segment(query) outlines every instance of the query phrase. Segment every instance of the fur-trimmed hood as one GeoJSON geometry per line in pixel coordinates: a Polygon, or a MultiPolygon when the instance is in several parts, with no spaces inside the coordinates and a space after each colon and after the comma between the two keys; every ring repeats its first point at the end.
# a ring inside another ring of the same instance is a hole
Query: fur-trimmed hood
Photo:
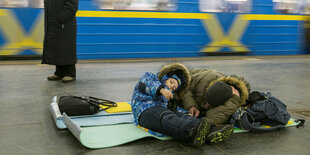
{"type": "Polygon", "coordinates": [[[160,70],[158,74],[158,78],[161,79],[162,79],[164,75],[171,72],[180,71],[183,75],[185,81],[185,85],[182,87],[184,87],[180,92],[179,90],[178,94],[181,95],[189,88],[190,82],[191,77],[190,76],[188,68],[184,65],[180,63],[173,63],[171,64],[170,64],[163,66],[160,70]]]}
{"type": "Polygon", "coordinates": [[[232,75],[233,76],[229,76],[221,77],[211,82],[207,88],[206,89],[206,90],[210,87],[215,83],[221,81],[233,86],[238,90],[240,94],[240,98],[242,102],[241,106],[242,104],[243,106],[248,98],[248,95],[250,91],[250,86],[247,81],[243,78],[232,75]]]}

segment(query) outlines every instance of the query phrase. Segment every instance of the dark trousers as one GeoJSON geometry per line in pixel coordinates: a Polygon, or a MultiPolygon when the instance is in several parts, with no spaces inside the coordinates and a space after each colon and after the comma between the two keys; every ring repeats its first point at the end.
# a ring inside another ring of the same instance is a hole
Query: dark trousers
{"type": "Polygon", "coordinates": [[[54,74],[55,75],[60,76],[58,77],[63,78],[65,76],[70,76],[75,78],[76,76],[76,69],[75,64],[71,65],[56,65],[56,70],[54,74]]]}
{"type": "Polygon", "coordinates": [[[193,117],[183,113],[178,112],[174,112],[164,107],[160,106],[155,106],[147,109],[140,115],[139,122],[141,126],[173,137],[176,139],[185,141],[189,139],[189,134],[194,125],[197,125],[200,121],[200,119],[193,117]]]}

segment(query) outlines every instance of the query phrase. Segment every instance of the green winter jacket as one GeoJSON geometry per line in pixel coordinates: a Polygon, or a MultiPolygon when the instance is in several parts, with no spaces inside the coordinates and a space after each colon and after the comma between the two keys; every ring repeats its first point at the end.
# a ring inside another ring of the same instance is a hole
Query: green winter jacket
{"type": "Polygon", "coordinates": [[[230,117],[239,107],[245,103],[247,98],[250,91],[250,86],[248,82],[244,78],[233,75],[231,76],[226,76],[221,73],[211,69],[203,68],[205,69],[191,69],[190,72],[191,80],[189,89],[185,93],[185,94],[181,96],[181,104],[184,109],[189,110],[193,106],[200,110],[200,115],[206,116],[208,120],[211,124],[217,125],[221,125],[228,121],[230,117]],[[207,111],[203,108],[206,102],[205,95],[207,88],[217,81],[222,81],[234,86],[238,90],[240,94],[240,98],[235,95],[223,104],[217,107],[212,108],[207,111]]]}

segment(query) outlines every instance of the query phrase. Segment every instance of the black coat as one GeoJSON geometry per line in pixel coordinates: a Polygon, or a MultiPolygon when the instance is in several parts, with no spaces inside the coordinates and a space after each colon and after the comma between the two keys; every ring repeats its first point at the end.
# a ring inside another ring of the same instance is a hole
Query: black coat
{"type": "Polygon", "coordinates": [[[76,13],[78,9],[78,0],[44,0],[44,13],[45,11],[44,20],[45,18],[44,27],[45,31],[43,51],[42,64],[61,65],[71,65],[76,64],[77,60],[76,53],[76,40],[77,30],[76,13]]]}

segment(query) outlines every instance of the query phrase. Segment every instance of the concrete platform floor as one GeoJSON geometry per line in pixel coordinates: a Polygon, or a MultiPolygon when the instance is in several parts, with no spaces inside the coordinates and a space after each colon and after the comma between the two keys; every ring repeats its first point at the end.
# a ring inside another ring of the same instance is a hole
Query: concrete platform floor
{"type": "Polygon", "coordinates": [[[46,77],[54,72],[55,66],[40,65],[40,61],[0,61],[0,155],[6,155],[23,154],[21,155],[36,154],[42,155],[47,154],[103,154],[124,155],[147,154],[153,155],[162,154],[192,155],[211,154],[309,154],[310,130],[309,124],[310,106],[310,55],[302,56],[270,57],[223,57],[201,58],[167,59],[130,61],[105,60],[81,61],[77,64],[77,81],[65,84],[59,81],[47,81],[46,77]],[[74,136],[67,130],[60,130],[56,128],[49,109],[52,96],[69,94],[97,96],[116,101],[130,101],[133,88],[140,76],[147,71],[155,73],[159,70],[160,66],[172,62],[182,62],[190,68],[203,67],[212,68],[227,74],[237,74],[245,77],[252,84],[252,90],[268,91],[286,103],[289,111],[294,118],[305,118],[306,122],[304,127],[297,128],[291,127],[284,130],[266,133],[251,133],[233,134],[231,140],[215,146],[205,145],[198,149],[176,141],[162,141],[150,138],[143,139],[116,147],[94,150],[84,148],[74,136]]]}

